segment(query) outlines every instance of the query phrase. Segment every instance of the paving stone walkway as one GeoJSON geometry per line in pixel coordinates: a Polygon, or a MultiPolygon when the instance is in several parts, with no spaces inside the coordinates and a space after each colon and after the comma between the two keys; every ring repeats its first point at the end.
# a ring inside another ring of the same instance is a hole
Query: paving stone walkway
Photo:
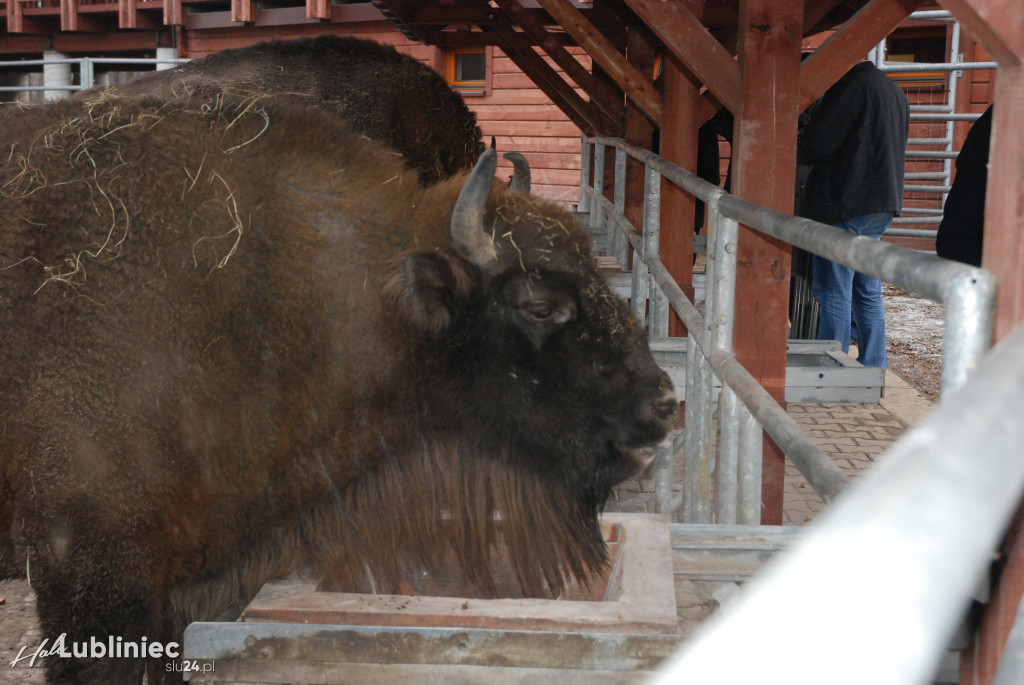
{"type": "MultiPolygon", "coordinates": [[[[931,410],[934,404],[892,373],[886,373],[886,396],[880,405],[793,403],[788,406],[789,414],[851,480],[855,480],[878,459],[901,434],[931,410]]],[[[785,525],[800,525],[811,520],[826,506],[795,467],[787,461],[784,489],[783,513],[785,525]]],[[[641,478],[624,482],[616,489],[613,501],[609,502],[608,510],[624,512],[654,512],[654,480],[641,478]]],[[[676,474],[682,474],[681,463],[676,463],[676,474]]]]}

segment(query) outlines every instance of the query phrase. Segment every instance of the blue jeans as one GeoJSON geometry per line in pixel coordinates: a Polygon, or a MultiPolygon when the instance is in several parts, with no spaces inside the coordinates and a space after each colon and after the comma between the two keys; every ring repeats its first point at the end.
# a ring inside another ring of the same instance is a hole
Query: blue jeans
{"type": "MultiPolygon", "coordinates": [[[[859,362],[865,366],[887,368],[885,323],[880,280],[815,255],[813,261],[812,291],[814,296],[821,304],[817,339],[839,341],[844,352],[848,352],[851,336],[851,321],[855,323],[858,332],[859,362]]],[[[858,217],[838,224],[839,229],[878,240],[893,220],[887,212],[858,217]]]]}

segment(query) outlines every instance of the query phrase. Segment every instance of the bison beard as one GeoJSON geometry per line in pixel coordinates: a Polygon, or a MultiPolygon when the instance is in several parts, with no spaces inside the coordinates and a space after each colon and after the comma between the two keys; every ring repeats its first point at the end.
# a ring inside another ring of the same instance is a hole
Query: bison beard
{"type": "MultiPolygon", "coordinates": [[[[569,577],[583,581],[605,563],[597,516],[613,485],[643,465],[643,450],[664,437],[677,409],[667,376],[652,361],[642,329],[597,274],[585,235],[562,210],[521,194],[492,191],[495,152],[485,152],[473,173],[424,189],[390,152],[326,113],[259,101],[162,102],[114,98],[5,112],[0,131],[8,157],[0,173],[0,327],[5,333],[0,352],[0,513],[6,537],[0,539],[0,570],[29,569],[46,638],[180,642],[185,625],[244,605],[267,579],[310,568],[331,588],[362,588],[371,573],[377,590],[396,589],[412,570],[441,571],[447,548],[484,595],[495,592],[496,545],[505,544],[524,596],[557,595],[569,577]]],[[[166,681],[165,664],[130,659],[54,659],[46,664],[51,682],[96,683],[166,681]]]]}

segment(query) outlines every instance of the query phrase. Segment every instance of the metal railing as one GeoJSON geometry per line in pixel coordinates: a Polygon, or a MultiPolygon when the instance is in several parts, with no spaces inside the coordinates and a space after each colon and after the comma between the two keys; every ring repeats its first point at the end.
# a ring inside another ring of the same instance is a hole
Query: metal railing
{"type": "Polygon", "coordinates": [[[625,268],[633,249],[631,301],[635,312],[646,321],[652,342],[667,336],[669,306],[678,314],[688,330],[686,363],[684,457],[685,486],[678,496],[672,497],[673,454],[663,449],[654,463],[658,511],[680,511],[683,522],[760,523],[761,430],[767,433],[827,503],[848,485],[844,475],[732,354],[732,345],[739,224],[944,304],[946,313],[941,390],[943,395],[962,385],[990,346],[995,280],[987,271],[852,234],[811,220],[794,217],[741,200],[656,155],[614,137],[582,138],[580,212],[590,213],[590,225],[607,231],[608,248],[625,268]],[[708,255],[704,310],[700,312],[669,274],[657,255],[660,229],[660,189],[663,178],[708,204],[708,255]],[[624,215],[626,156],[645,164],[643,227],[638,231],[624,215]],[[604,175],[606,149],[615,150],[613,201],[605,198],[604,175]],[[712,418],[714,376],[721,381],[717,431],[712,418]]]}
{"type": "MultiPolygon", "coordinates": [[[[910,111],[910,123],[942,123],[944,132],[941,137],[911,138],[908,142],[907,159],[941,162],[941,172],[911,172],[906,174],[904,192],[919,196],[938,195],[937,202],[940,208],[944,204],[950,188],[954,161],[959,154],[953,147],[954,123],[960,121],[974,122],[981,114],[956,111],[958,83],[963,71],[982,70],[995,70],[997,62],[964,62],[960,53],[961,37],[960,25],[948,11],[916,11],[909,16],[911,20],[948,23],[951,27],[948,44],[948,61],[938,63],[896,62],[886,60],[887,45],[885,39],[869,53],[869,58],[882,72],[912,75],[939,72],[945,75],[946,82],[942,84],[943,104],[912,104],[910,111]]],[[[942,210],[923,207],[907,207],[902,216],[896,217],[884,234],[889,236],[935,238],[937,229],[917,228],[900,228],[907,225],[939,224],[942,210]]]]}
{"type": "Polygon", "coordinates": [[[23,70],[27,67],[47,67],[57,65],[77,66],[78,83],[57,84],[57,83],[33,86],[27,85],[0,86],[0,92],[75,91],[85,90],[95,86],[96,65],[154,66],[165,65],[173,66],[190,61],[185,58],[118,58],[96,57],[79,57],[75,58],[0,61],[0,70],[11,69],[23,70]]]}
{"type": "MultiPolygon", "coordinates": [[[[799,685],[840,684],[904,685],[928,682],[977,591],[988,575],[993,553],[1024,492],[1024,461],[1019,453],[1024,442],[1024,324],[993,350],[965,385],[943,401],[937,410],[904,434],[846,495],[818,519],[779,562],[765,569],[746,594],[709,621],[665,668],[657,684],[783,682],[799,685]]],[[[997,685],[1024,683],[1024,607],[1020,609],[995,681],[997,685]]]]}

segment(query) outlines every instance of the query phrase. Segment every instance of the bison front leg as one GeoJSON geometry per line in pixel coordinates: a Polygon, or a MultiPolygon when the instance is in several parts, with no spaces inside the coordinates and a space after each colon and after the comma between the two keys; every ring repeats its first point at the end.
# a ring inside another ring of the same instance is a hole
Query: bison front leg
{"type": "Polygon", "coordinates": [[[108,545],[79,546],[74,540],[52,539],[30,551],[31,582],[38,596],[37,607],[48,654],[45,663],[48,682],[53,684],[140,685],[147,663],[139,656],[140,648],[148,650],[160,637],[154,634],[153,587],[133,551],[108,545]]]}

